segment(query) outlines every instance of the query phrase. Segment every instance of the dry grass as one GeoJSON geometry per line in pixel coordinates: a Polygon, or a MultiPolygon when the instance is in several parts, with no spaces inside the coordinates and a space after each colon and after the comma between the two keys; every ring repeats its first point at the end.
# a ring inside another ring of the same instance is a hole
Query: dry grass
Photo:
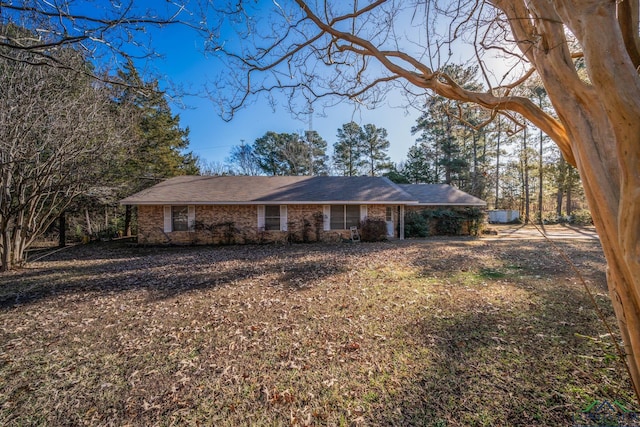
{"type": "MultiPolygon", "coordinates": [[[[129,248],[111,243],[66,249],[32,264],[25,270],[0,275],[0,425],[421,425],[426,426],[565,425],[594,398],[633,402],[632,390],[611,343],[586,294],[569,269],[544,241],[493,241],[456,239],[364,244],[224,247],[220,248],[129,248]]],[[[604,263],[598,241],[576,241],[560,244],[580,266],[608,319],[615,325],[604,282],[604,263]]]]}

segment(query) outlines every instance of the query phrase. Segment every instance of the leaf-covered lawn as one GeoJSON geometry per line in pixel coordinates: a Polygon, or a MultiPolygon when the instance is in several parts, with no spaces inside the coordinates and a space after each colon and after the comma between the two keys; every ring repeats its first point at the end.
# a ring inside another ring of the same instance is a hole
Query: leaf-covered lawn
{"type": "MultiPolygon", "coordinates": [[[[65,249],[17,271],[0,275],[0,425],[421,425],[425,426],[566,425],[594,399],[633,402],[632,389],[612,344],[581,283],[546,241],[495,241],[444,239],[367,244],[219,247],[132,248],[116,244],[96,244],[65,249]]],[[[617,328],[605,284],[603,256],[597,240],[558,243],[575,260],[610,323],[617,328]]]]}

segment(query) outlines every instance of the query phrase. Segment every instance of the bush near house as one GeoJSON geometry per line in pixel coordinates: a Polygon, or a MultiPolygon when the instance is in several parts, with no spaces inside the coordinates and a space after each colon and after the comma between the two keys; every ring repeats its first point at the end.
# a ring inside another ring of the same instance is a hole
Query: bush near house
{"type": "Polygon", "coordinates": [[[409,211],[405,216],[405,237],[425,237],[429,236],[429,223],[425,217],[421,212],[409,211]]]}
{"type": "Polygon", "coordinates": [[[369,242],[374,242],[383,241],[387,239],[387,231],[386,220],[379,218],[368,218],[360,222],[360,236],[362,241],[369,242]]]}
{"type": "Polygon", "coordinates": [[[473,207],[469,208],[449,208],[427,209],[420,211],[408,212],[405,216],[405,237],[425,237],[431,235],[461,235],[466,234],[476,236],[480,234],[485,218],[485,214],[483,210],[473,207]]]}

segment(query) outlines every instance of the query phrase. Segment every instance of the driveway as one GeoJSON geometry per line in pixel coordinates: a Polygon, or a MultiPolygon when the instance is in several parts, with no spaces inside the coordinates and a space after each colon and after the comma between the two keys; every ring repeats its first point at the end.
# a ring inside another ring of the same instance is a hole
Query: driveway
{"type": "Polygon", "coordinates": [[[488,230],[494,230],[497,234],[493,234],[483,235],[483,239],[494,240],[517,239],[527,239],[527,240],[548,238],[554,240],[598,240],[599,238],[594,226],[549,225],[542,226],[538,225],[526,225],[518,224],[514,225],[490,224],[488,230]]]}

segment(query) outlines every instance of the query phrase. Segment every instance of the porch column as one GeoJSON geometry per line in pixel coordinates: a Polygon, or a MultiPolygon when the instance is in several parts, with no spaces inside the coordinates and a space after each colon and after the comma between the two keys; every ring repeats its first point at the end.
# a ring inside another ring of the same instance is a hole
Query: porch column
{"type": "Polygon", "coordinates": [[[400,240],[404,240],[404,227],[405,211],[405,207],[404,205],[400,205],[400,215],[399,222],[400,226],[399,235],[400,240]]]}

